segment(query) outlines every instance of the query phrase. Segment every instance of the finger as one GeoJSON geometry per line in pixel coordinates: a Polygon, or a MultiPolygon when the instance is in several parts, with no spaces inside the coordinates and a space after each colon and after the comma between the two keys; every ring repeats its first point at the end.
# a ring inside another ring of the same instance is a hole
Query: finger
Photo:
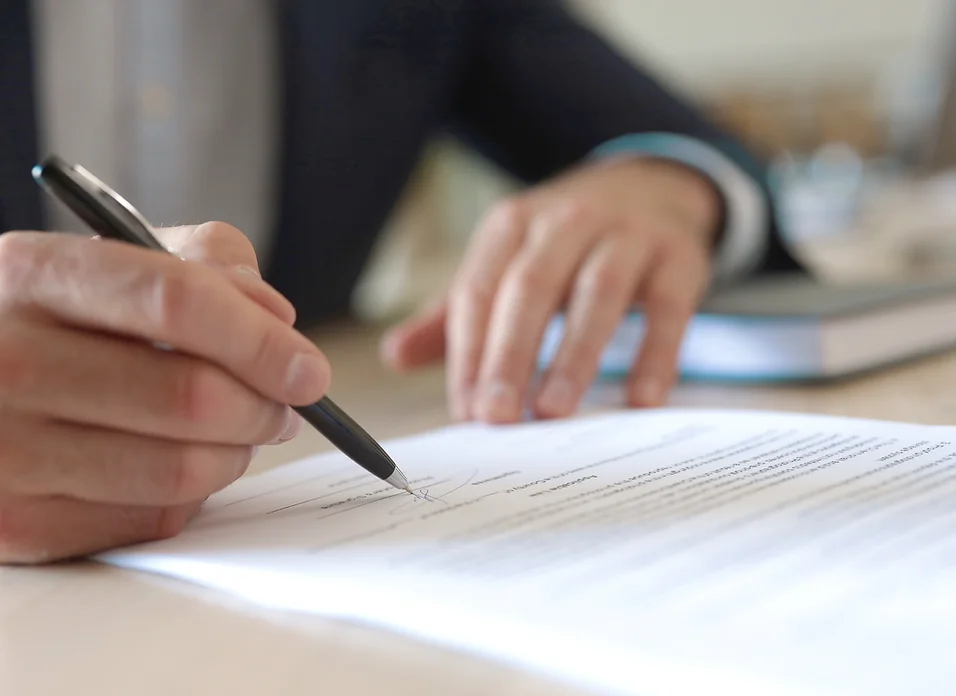
{"type": "Polygon", "coordinates": [[[65,235],[9,233],[0,237],[0,302],[44,312],[72,325],[161,343],[219,365],[261,393],[278,402],[299,405],[313,402],[324,394],[330,380],[328,361],[313,343],[241,293],[217,271],[164,254],[105,239],[94,244],[65,235]]]}
{"type": "MultiPolygon", "coordinates": [[[[156,229],[156,236],[170,252],[188,260],[203,264],[221,271],[238,289],[255,302],[290,326],[295,323],[296,313],[292,304],[269,284],[262,280],[256,256],[251,243],[238,229],[224,223],[213,222],[197,226],[186,226],[156,229]]],[[[89,239],[98,240],[102,238],[97,235],[89,239]]]]}
{"type": "Polygon", "coordinates": [[[194,226],[183,226],[155,229],[157,237],[170,252],[184,259],[210,266],[225,268],[247,267],[258,276],[260,272],[257,257],[252,243],[243,233],[233,226],[222,222],[208,222],[194,226]]]}
{"type": "Polygon", "coordinates": [[[0,424],[0,490],[20,496],[63,496],[92,502],[144,506],[175,506],[198,502],[229,485],[245,473],[252,458],[252,448],[247,446],[229,446],[181,442],[140,436],[124,432],[28,419],[6,417],[0,424]]]}
{"type": "Polygon", "coordinates": [[[10,564],[39,564],[82,557],[135,543],[165,539],[178,535],[200,507],[197,503],[168,508],[101,505],[67,498],[28,498],[12,500],[0,500],[0,562],[10,564]]]}
{"type": "Polygon", "coordinates": [[[292,327],[295,323],[297,314],[295,308],[284,296],[263,280],[253,269],[244,266],[235,268],[227,268],[222,270],[226,277],[245,295],[264,309],[274,315],[287,325],[292,327]]]}
{"type": "Polygon", "coordinates": [[[620,236],[610,238],[601,243],[588,258],[578,274],[566,314],[564,335],[560,346],[543,380],[542,388],[535,402],[536,414],[541,417],[565,417],[573,413],[581,397],[595,377],[602,353],[629,307],[648,259],[649,247],[638,238],[620,236]]]}
{"type": "Polygon", "coordinates": [[[142,343],[104,335],[90,334],[61,326],[9,321],[0,326],[0,402],[15,412],[40,414],[49,418],[176,440],[233,444],[263,444],[278,440],[289,427],[291,410],[265,398],[217,366],[183,354],[157,349],[142,343]]]}
{"type": "Polygon", "coordinates": [[[491,422],[511,422],[519,418],[545,328],[566,292],[581,261],[597,234],[596,228],[575,209],[540,214],[529,227],[528,240],[506,272],[494,306],[480,368],[475,408],[478,418],[491,422]]]}
{"type": "Polygon", "coordinates": [[[163,242],[173,251],[185,259],[222,270],[246,295],[289,325],[294,324],[296,314],[293,306],[284,296],[262,280],[256,253],[250,240],[237,228],[223,222],[209,222],[193,227],[180,227],[163,231],[163,242]]]}
{"type": "Polygon", "coordinates": [[[709,273],[706,258],[695,250],[681,251],[663,257],[661,265],[651,272],[646,281],[646,288],[639,291],[645,310],[646,328],[640,351],[629,379],[628,400],[632,406],[658,406],[664,402],[670,389],[676,380],[681,346],[686,328],[708,283],[709,273]]]}
{"type": "Polygon", "coordinates": [[[404,322],[387,333],[382,342],[381,351],[383,361],[393,369],[402,371],[430,365],[441,360],[445,353],[445,324],[447,312],[447,304],[441,301],[428,308],[419,315],[404,322]]]}
{"type": "Polygon", "coordinates": [[[527,217],[523,206],[517,202],[509,202],[495,208],[479,226],[453,285],[450,295],[445,329],[446,347],[447,396],[453,417],[459,420],[470,418],[472,397],[487,333],[487,328],[498,286],[509,263],[520,248],[524,235],[527,217]]]}

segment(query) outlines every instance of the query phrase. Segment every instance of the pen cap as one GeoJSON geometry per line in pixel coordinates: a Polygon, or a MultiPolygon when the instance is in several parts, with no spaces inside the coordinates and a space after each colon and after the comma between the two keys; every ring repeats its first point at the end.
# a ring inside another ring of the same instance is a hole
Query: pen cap
{"type": "Polygon", "coordinates": [[[70,165],[57,155],[52,155],[33,168],[32,174],[37,183],[83,220],[93,231],[106,238],[119,240],[162,251],[167,251],[151,232],[149,225],[135,209],[105,184],[81,167],[70,165]]]}

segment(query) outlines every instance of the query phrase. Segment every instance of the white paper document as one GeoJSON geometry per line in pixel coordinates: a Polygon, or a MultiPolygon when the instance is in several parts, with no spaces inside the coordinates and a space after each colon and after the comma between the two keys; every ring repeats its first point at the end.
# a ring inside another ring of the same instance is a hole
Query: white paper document
{"type": "Polygon", "coordinates": [[[603,414],[576,419],[496,427],[468,424],[384,444],[421,498],[393,490],[338,453],[323,455],[239,481],[211,499],[205,509],[180,537],[104,554],[103,561],[201,583],[264,605],[361,621],[533,670],[601,692],[657,696],[715,694],[956,694],[956,429],[787,414],[729,411],[661,410],[603,414]]]}

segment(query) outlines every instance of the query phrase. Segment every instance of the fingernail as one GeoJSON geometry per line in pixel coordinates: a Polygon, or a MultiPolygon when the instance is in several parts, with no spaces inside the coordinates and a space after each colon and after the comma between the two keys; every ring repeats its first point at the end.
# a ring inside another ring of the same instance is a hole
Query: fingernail
{"type": "Polygon", "coordinates": [[[286,393],[289,402],[298,405],[316,399],[326,388],[328,384],[327,372],[328,368],[327,363],[320,355],[300,353],[295,355],[288,365],[286,376],[286,393]]]}
{"type": "Polygon", "coordinates": [[[656,405],[661,401],[663,394],[663,390],[659,381],[653,378],[644,378],[636,384],[633,393],[633,397],[635,402],[640,405],[651,406],[656,405]]]}
{"type": "Polygon", "coordinates": [[[538,403],[539,409],[552,413],[559,414],[565,414],[573,409],[574,390],[569,380],[561,377],[555,377],[548,380],[544,389],[539,396],[538,403]]]}
{"type": "Polygon", "coordinates": [[[246,474],[249,468],[258,451],[258,447],[252,447],[246,455],[238,459],[233,475],[233,480],[237,480],[246,474]]]}
{"type": "Polygon", "coordinates": [[[483,411],[486,417],[495,420],[507,420],[516,417],[519,407],[517,389],[511,384],[501,381],[497,381],[490,384],[483,392],[483,411]]]}
{"type": "Polygon", "coordinates": [[[286,408],[286,419],[284,431],[279,437],[277,441],[279,443],[287,442],[293,439],[298,433],[301,427],[301,418],[290,408],[286,408]]]}
{"type": "Polygon", "coordinates": [[[252,276],[258,279],[261,279],[261,274],[257,271],[251,267],[242,265],[236,268],[237,272],[252,276]]]}

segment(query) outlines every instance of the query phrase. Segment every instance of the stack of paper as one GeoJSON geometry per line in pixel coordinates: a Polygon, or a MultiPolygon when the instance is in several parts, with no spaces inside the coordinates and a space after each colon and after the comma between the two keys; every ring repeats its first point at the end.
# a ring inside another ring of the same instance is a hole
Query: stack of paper
{"type": "Polygon", "coordinates": [[[385,444],[424,499],[396,492],[335,452],[239,481],[209,501],[206,511],[178,538],[105,554],[103,561],[202,583],[268,606],[355,619],[477,653],[595,688],[634,694],[893,694],[952,693],[956,675],[956,429],[783,414],[665,410],[621,413],[497,428],[464,425],[385,444]]]}

